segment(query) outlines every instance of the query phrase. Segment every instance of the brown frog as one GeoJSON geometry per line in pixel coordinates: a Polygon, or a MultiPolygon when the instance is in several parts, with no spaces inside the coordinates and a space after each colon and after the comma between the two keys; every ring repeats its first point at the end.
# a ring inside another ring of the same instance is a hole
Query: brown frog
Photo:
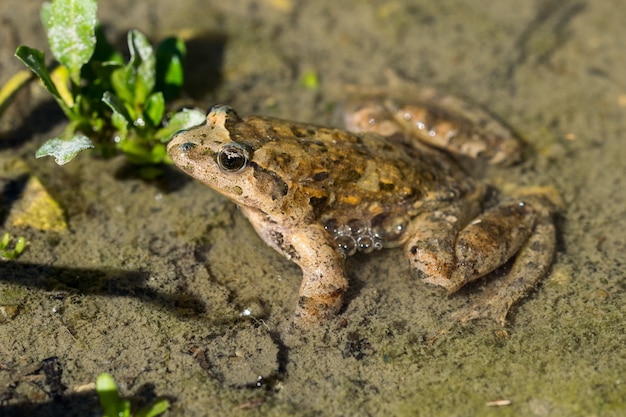
{"type": "Polygon", "coordinates": [[[457,98],[433,94],[420,104],[412,105],[390,100],[368,100],[352,106],[346,117],[347,130],[258,116],[240,117],[230,106],[218,105],[211,109],[204,124],[176,134],[168,146],[168,153],[175,164],[187,173],[235,202],[267,244],[299,265],[303,273],[294,323],[305,325],[336,316],[348,284],[344,267],[345,258],[358,252],[367,254],[384,248],[402,246],[412,268],[425,282],[443,287],[450,293],[487,274],[515,258],[495,292],[478,299],[470,308],[456,314],[456,322],[488,317],[503,324],[510,306],[525,295],[546,272],[552,261],[555,248],[555,234],[552,217],[556,209],[555,197],[539,189],[510,197],[496,196],[490,187],[467,174],[456,161],[457,156],[486,159],[490,163],[506,165],[518,160],[521,145],[505,127],[482,111],[473,109],[457,98]]]}

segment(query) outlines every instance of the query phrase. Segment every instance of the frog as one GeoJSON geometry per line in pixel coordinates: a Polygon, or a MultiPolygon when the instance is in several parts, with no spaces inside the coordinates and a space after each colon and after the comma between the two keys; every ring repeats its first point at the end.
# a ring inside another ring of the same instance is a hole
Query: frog
{"type": "Polygon", "coordinates": [[[431,94],[422,101],[414,102],[382,97],[364,97],[348,102],[345,113],[345,128],[330,127],[263,116],[240,116],[231,106],[220,104],[212,107],[201,125],[177,132],[167,146],[168,155],[178,168],[234,202],[264,242],[300,267],[302,277],[292,324],[300,328],[318,325],[340,315],[348,284],[345,259],[356,254],[363,256],[385,249],[401,247],[414,274],[428,285],[442,287],[448,295],[455,293],[467,284],[488,277],[498,270],[497,289],[477,296],[475,302],[453,315],[453,321],[460,322],[485,318],[504,324],[511,306],[527,295],[547,273],[552,263],[556,245],[554,217],[560,206],[554,192],[536,186],[506,196],[482,179],[469,174],[462,161],[467,159],[487,164],[507,166],[520,160],[522,142],[507,126],[486,112],[452,96],[431,94]]]}

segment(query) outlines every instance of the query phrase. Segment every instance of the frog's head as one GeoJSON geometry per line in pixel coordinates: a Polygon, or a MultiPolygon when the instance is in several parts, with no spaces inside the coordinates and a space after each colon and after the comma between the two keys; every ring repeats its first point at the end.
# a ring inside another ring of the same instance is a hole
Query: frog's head
{"type": "Polygon", "coordinates": [[[241,119],[233,109],[224,105],[216,105],[209,111],[205,123],[190,129],[181,131],[175,134],[168,146],[167,152],[174,163],[189,175],[216,190],[241,206],[255,208],[268,213],[280,206],[289,189],[284,180],[272,170],[267,169],[263,161],[259,161],[263,152],[259,151],[259,155],[255,160],[255,152],[264,146],[263,139],[251,131],[245,120],[241,119]]]}

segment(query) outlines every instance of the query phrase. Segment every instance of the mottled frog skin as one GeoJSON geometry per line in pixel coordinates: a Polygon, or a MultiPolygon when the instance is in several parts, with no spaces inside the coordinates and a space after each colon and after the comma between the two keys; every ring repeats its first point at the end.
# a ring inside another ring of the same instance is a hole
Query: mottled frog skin
{"type": "Polygon", "coordinates": [[[230,107],[218,104],[211,109],[204,124],[176,134],[168,146],[168,153],[175,164],[188,174],[229,198],[237,204],[266,243],[299,265],[304,273],[293,323],[303,326],[336,316],[348,285],[343,259],[358,252],[366,254],[384,248],[402,246],[412,268],[425,282],[443,287],[451,293],[515,258],[497,291],[477,300],[473,305],[455,316],[457,322],[486,317],[503,323],[511,305],[526,294],[546,272],[552,261],[555,245],[552,216],[556,207],[548,193],[538,189],[510,197],[495,197],[491,188],[466,173],[455,160],[459,156],[483,159],[490,163],[506,165],[519,159],[520,144],[506,128],[483,112],[469,108],[461,101],[446,95],[421,104],[405,104],[390,100],[363,100],[346,111],[346,130],[257,116],[241,117],[230,107]]]}

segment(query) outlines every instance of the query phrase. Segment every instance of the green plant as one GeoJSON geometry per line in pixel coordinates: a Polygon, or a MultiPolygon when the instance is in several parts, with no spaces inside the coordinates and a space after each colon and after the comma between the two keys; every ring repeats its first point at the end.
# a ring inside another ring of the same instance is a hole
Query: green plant
{"type": "Polygon", "coordinates": [[[67,163],[83,150],[94,148],[107,157],[121,151],[134,164],[158,164],[169,161],[166,152],[166,143],[174,132],[202,123],[204,114],[196,110],[184,109],[165,118],[165,103],[177,97],[182,90],[185,44],[178,38],[165,39],[154,49],[144,35],[134,29],[128,33],[129,61],[125,63],[122,57],[106,39],[96,19],[97,0],[54,0],[43,4],[41,14],[51,51],[60,65],[51,73],[45,63],[44,52],[25,46],[18,47],[15,55],[38,76],[44,86],[53,96],[70,121],[60,137],[48,140],[36,153],[36,157],[53,156],[59,165],[67,163]]]}
{"type": "Polygon", "coordinates": [[[106,373],[98,375],[96,383],[96,388],[104,413],[104,417],[151,417],[156,416],[164,412],[168,409],[170,404],[168,400],[164,399],[159,399],[154,403],[143,408],[131,415],[131,408],[130,401],[121,399],[119,396],[118,388],[112,376],[106,373]]]}
{"type": "Polygon", "coordinates": [[[24,250],[26,246],[26,242],[24,237],[19,237],[17,240],[13,249],[7,249],[11,241],[11,237],[9,233],[4,233],[0,242],[0,259],[7,260],[15,260],[24,250]]]}

